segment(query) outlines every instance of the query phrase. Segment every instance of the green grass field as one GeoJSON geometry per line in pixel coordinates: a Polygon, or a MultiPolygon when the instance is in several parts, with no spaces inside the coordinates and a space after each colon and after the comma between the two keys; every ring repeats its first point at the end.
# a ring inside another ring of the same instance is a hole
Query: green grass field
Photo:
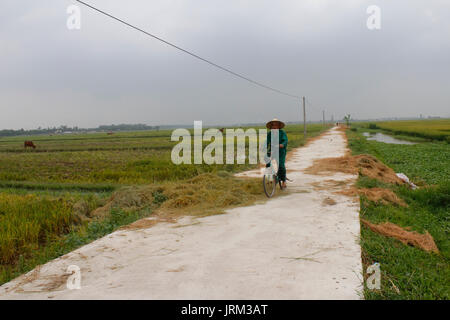
{"type": "MultiPolygon", "coordinates": [[[[255,200],[263,191],[259,181],[240,182],[229,174],[255,167],[251,164],[179,165],[172,164],[170,156],[172,148],[176,143],[170,141],[171,131],[115,132],[112,136],[105,133],[27,136],[0,138],[0,285],[38,265],[57,257],[129,223],[150,214],[161,205],[174,210],[191,209],[197,213],[202,210],[209,214],[219,212],[222,208],[245,204],[255,200]],[[112,208],[107,216],[89,217],[91,211],[103,205],[115,191],[132,198],[143,187],[150,189],[149,203],[132,209],[120,207],[112,208]],[[25,140],[32,140],[38,148],[24,150],[23,144],[25,140]],[[207,183],[208,189],[202,186],[207,183]]],[[[304,144],[303,127],[299,125],[289,125],[286,129],[289,140],[288,150],[304,144]]],[[[308,125],[309,138],[315,136],[325,129],[322,125],[308,125]]]]}
{"type": "Polygon", "coordinates": [[[431,120],[412,120],[394,121],[367,123],[357,123],[353,126],[363,126],[367,128],[377,128],[396,136],[402,136],[422,138],[430,140],[437,140],[450,142],[450,119],[435,119],[431,120]]]}
{"type": "Polygon", "coordinates": [[[391,189],[408,204],[407,208],[391,205],[385,205],[373,203],[362,197],[360,216],[373,223],[379,223],[388,221],[421,233],[428,231],[433,237],[441,254],[428,253],[420,249],[402,244],[400,241],[374,233],[363,225],[361,227],[361,242],[364,267],[376,262],[380,262],[382,274],[382,285],[381,290],[365,290],[365,299],[450,299],[450,243],[449,239],[450,225],[450,145],[444,141],[424,142],[413,145],[398,145],[366,140],[360,133],[367,129],[367,124],[360,124],[352,130],[347,131],[350,147],[354,155],[364,153],[373,155],[398,172],[404,173],[415,183],[420,186],[416,191],[404,186],[382,185],[378,182],[361,176],[357,184],[361,187],[383,187],[391,189]]]}

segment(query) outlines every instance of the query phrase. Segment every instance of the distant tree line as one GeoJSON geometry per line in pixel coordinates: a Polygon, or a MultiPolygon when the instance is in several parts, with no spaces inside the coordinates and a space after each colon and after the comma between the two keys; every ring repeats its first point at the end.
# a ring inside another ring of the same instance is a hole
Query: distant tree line
{"type": "Polygon", "coordinates": [[[145,124],[121,124],[117,125],[111,124],[113,125],[102,125],[95,129],[93,130],[104,131],[130,131],[149,130],[159,130],[159,126],[149,126],[145,124]]]}
{"type": "Polygon", "coordinates": [[[129,131],[152,130],[158,130],[161,128],[158,126],[150,126],[143,124],[121,124],[117,125],[111,124],[113,125],[101,125],[96,128],[79,128],[78,126],[70,127],[63,125],[57,127],[53,127],[43,128],[39,127],[36,129],[27,130],[21,129],[16,130],[8,129],[0,130],[0,137],[27,135],[52,134],[64,133],[71,132],[76,133],[96,131],[112,132],[117,131],[129,131]]]}

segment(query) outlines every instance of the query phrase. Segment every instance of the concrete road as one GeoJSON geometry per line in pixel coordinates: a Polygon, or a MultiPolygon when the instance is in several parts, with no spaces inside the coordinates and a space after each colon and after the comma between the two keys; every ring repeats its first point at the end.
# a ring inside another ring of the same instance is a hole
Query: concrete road
{"type": "MultiPolygon", "coordinates": [[[[147,229],[118,231],[46,264],[0,287],[0,299],[361,299],[362,273],[360,244],[359,200],[334,193],[352,182],[358,177],[331,172],[328,176],[307,175],[302,170],[312,165],[314,159],[343,156],[347,150],[346,140],[342,132],[334,128],[301,148],[294,150],[287,161],[288,177],[295,181],[288,184],[288,195],[271,199],[266,203],[229,210],[225,214],[195,219],[188,217],[179,219],[177,223],[160,223],[147,229]],[[69,290],[66,285],[68,278],[67,269],[71,264],[79,267],[81,276],[80,289],[69,290]]],[[[261,176],[259,170],[239,174],[243,176],[261,176]]]]}

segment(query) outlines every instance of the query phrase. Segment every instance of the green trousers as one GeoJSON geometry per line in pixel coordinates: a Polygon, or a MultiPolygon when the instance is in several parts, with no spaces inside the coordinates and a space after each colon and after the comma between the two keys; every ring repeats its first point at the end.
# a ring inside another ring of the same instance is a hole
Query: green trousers
{"type": "MultiPolygon", "coordinates": [[[[279,149],[279,157],[278,170],[277,175],[279,180],[284,181],[286,181],[286,169],[285,164],[287,144],[288,144],[288,140],[286,132],[282,129],[280,129],[279,132],[279,139],[278,143],[283,145],[284,147],[279,149]]],[[[271,132],[270,130],[267,134],[267,146],[268,154],[269,152],[270,154],[271,142],[271,132]]],[[[266,164],[266,168],[270,166],[270,164],[266,164]]],[[[270,156],[269,154],[267,155],[270,156]]]]}

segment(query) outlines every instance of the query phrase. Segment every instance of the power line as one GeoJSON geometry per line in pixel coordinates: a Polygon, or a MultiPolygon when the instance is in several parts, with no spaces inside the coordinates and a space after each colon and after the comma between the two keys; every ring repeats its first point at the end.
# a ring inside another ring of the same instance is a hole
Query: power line
{"type": "Polygon", "coordinates": [[[320,107],[315,104],[311,103],[309,99],[306,98],[306,102],[309,102],[307,103],[316,109],[320,109],[320,107]]]}
{"type": "Polygon", "coordinates": [[[74,0],[79,3],[115,20],[125,25],[143,33],[168,45],[181,51],[191,56],[209,64],[221,70],[229,73],[235,76],[252,83],[263,88],[276,92],[280,94],[294,98],[300,99],[299,96],[282,91],[246,77],[227,68],[221,66],[211,61],[201,57],[200,56],[178,46],[157,36],[146,31],[108,13],[89,4],[79,0],[74,0]]]}
{"type": "Polygon", "coordinates": [[[314,106],[316,105],[312,103],[311,103],[309,99],[306,98],[306,103],[307,101],[309,105],[314,106]]]}

